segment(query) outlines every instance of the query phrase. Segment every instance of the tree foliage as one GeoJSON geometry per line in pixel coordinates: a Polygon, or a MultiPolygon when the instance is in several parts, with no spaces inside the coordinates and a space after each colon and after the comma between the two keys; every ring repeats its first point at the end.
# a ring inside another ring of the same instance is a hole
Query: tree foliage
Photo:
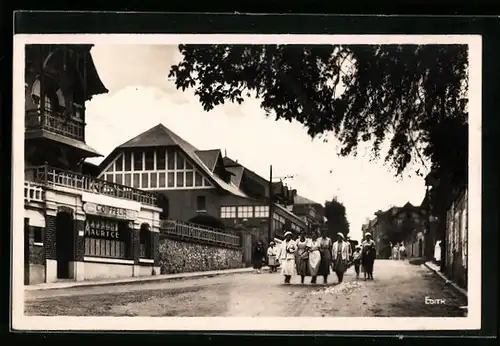
{"type": "Polygon", "coordinates": [[[412,159],[432,162],[432,168],[448,172],[461,171],[468,161],[463,162],[464,153],[453,160],[447,155],[449,146],[443,138],[463,137],[467,124],[468,54],[467,45],[211,45],[180,45],[179,49],[183,57],[180,63],[171,67],[170,77],[174,77],[178,89],[192,88],[206,111],[226,102],[243,103],[246,97],[256,96],[261,102],[261,108],[277,119],[295,120],[304,125],[310,135],[314,137],[333,132],[341,145],[339,153],[343,156],[356,155],[360,143],[367,142],[371,144],[373,158],[379,158],[384,140],[389,140],[391,144],[384,159],[392,164],[396,174],[401,175],[412,159]],[[446,136],[450,131],[456,131],[446,136]]]}
{"type": "Polygon", "coordinates": [[[330,238],[336,239],[336,233],[341,232],[346,238],[349,232],[349,223],[346,216],[346,209],[344,205],[339,201],[335,197],[330,201],[325,201],[324,215],[327,220],[326,227],[327,225],[327,233],[330,238]]]}

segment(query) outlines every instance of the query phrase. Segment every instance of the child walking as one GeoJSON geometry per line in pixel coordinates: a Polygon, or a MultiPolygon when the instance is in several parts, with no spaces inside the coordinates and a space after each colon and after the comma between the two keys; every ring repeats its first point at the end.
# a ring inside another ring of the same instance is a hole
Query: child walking
{"type": "Polygon", "coordinates": [[[356,279],[359,279],[360,269],[362,252],[361,251],[361,246],[357,245],[355,248],[355,252],[353,254],[353,261],[354,267],[356,274],[356,279]]]}

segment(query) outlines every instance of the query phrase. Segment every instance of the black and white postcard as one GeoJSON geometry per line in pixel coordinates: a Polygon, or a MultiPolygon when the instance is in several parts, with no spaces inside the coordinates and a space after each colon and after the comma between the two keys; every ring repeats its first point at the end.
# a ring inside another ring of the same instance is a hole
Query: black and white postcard
{"type": "Polygon", "coordinates": [[[13,328],[28,330],[380,330],[461,330],[481,327],[481,36],[460,35],[143,35],[42,35],[15,35],[14,42],[13,158],[13,328]]]}

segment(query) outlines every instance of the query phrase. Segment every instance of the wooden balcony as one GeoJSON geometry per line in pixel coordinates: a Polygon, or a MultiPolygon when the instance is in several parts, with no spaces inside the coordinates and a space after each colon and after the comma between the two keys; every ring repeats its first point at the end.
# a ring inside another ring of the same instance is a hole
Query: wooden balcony
{"type": "Polygon", "coordinates": [[[44,202],[45,194],[44,196],[44,191],[42,186],[33,182],[25,181],[24,186],[24,197],[25,201],[29,203],[32,202],[44,202]]]}
{"type": "Polygon", "coordinates": [[[195,224],[173,220],[161,220],[160,229],[162,232],[183,238],[191,239],[228,246],[239,247],[240,245],[240,237],[224,233],[219,230],[217,230],[195,224]]]}
{"type": "Polygon", "coordinates": [[[25,170],[25,175],[30,177],[34,182],[48,186],[60,186],[93,193],[105,195],[112,197],[136,201],[147,205],[156,206],[156,196],[152,193],[126,186],[113,183],[81,174],[60,169],[44,165],[45,166],[27,167],[25,170]]]}
{"type": "Polygon", "coordinates": [[[83,121],[79,121],[69,117],[66,117],[60,114],[46,110],[35,109],[26,111],[25,118],[25,131],[43,130],[81,141],[84,141],[84,125],[83,121]]]}

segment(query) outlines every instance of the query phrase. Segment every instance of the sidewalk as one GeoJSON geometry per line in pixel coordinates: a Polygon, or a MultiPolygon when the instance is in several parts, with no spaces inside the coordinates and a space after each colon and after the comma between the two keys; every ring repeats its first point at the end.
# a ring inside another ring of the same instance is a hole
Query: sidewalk
{"type": "Polygon", "coordinates": [[[467,291],[459,286],[455,283],[451,281],[440,271],[440,267],[434,263],[430,261],[424,262],[424,266],[434,272],[439,276],[445,281],[445,283],[450,285],[463,295],[466,297],[468,296],[467,291]]]}
{"type": "MultiPolygon", "coordinates": [[[[35,285],[25,285],[25,291],[49,290],[79,287],[112,286],[115,285],[131,284],[153,282],[169,281],[173,280],[190,279],[214,276],[244,273],[252,272],[254,269],[250,267],[248,268],[242,268],[210,271],[181,273],[151,276],[133,277],[128,278],[104,280],[86,281],[66,281],[51,283],[47,283],[35,285]]],[[[268,266],[261,269],[264,271],[268,270],[268,266]]]]}

